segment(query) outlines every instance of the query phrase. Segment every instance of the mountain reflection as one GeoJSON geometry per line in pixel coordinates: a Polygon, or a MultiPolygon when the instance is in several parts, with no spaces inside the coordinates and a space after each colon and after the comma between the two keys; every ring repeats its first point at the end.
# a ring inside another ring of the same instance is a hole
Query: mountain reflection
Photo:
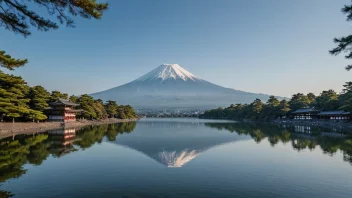
{"type": "MultiPolygon", "coordinates": [[[[257,144],[267,140],[274,148],[278,143],[290,144],[292,148],[298,152],[305,150],[312,150],[320,148],[323,153],[331,156],[338,152],[343,152],[343,160],[352,165],[352,138],[342,133],[330,132],[326,129],[321,128],[296,126],[291,127],[257,123],[217,123],[187,122],[146,122],[140,121],[137,126],[135,122],[123,123],[86,127],[78,130],[70,129],[55,130],[50,132],[32,135],[20,135],[13,137],[0,140],[0,184],[10,179],[19,178],[28,171],[24,167],[25,163],[37,166],[41,165],[44,161],[50,157],[59,158],[81,150],[88,149],[94,145],[107,141],[113,144],[123,146],[139,152],[156,161],[166,167],[179,168],[184,166],[206,151],[208,150],[228,143],[253,139],[257,144]],[[204,130],[204,126],[208,128],[218,129],[217,131],[211,130],[204,130]]],[[[11,197],[11,193],[4,191],[0,191],[0,197],[11,197]]]]}
{"type": "Polygon", "coordinates": [[[137,127],[146,128],[150,128],[154,129],[147,132],[137,132],[127,136],[122,136],[115,141],[114,143],[118,145],[124,146],[137,151],[147,156],[165,166],[171,168],[180,168],[207,150],[228,143],[248,139],[250,137],[235,135],[214,133],[214,131],[204,130],[204,123],[201,123],[164,121],[162,122],[139,122],[137,127]]]}

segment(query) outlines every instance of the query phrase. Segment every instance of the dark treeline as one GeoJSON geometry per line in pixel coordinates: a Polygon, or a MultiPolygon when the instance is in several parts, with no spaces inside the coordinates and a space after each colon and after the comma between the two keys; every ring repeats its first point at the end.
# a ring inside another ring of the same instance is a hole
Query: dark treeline
{"type": "Polygon", "coordinates": [[[94,98],[86,94],[79,96],[68,96],[68,94],[57,91],[48,92],[43,86],[35,86],[31,87],[19,76],[10,75],[0,71],[0,121],[16,121],[14,120],[22,121],[37,121],[46,120],[45,109],[49,107],[49,103],[61,99],[69,100],[80,105],[79,107],[85,111],[77,117],[88,119],[120,118],[121,119],[135,118],[136,114],[131,106],[120,106],[114,101],[108,101],[105,103],[101,100],[94,100],[94,98]]]}
{"type": "Polygon", "coordinates": [[[200,115],[200,118],[217,119],[249,120],[271,120],[276,119],[281,116],[286,116],[290,113],[298,109],[304,108],[313,107],[319,110],[325,111],[338,110],[344,110],[348,112],[352,112],[352,82],[347,82],[344,86],[343,93],[338,93],[333,90],[327,90],[322,92],[317,96],[312,93],[308,93],[307,95],[300,93],[295,94],[288,100],[278,100],[275,96],[270,96],[268,100],[264,103],[259,99],[254,100],[251,104],[232,104],[226,108],[219,108],[206,111],[204,114],[200,115]]]}

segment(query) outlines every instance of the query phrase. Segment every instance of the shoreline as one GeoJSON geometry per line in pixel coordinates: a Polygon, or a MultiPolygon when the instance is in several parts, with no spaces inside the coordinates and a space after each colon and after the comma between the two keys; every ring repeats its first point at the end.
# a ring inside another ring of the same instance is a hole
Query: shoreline
{"type": "MultiPolygon", "coordinates": [[[[233,120],[237,122],[256,123],[265,123],[269,124],[288,125],[292,126],[297,125],[305,126],[318,127],[327,128],[348,131],[351,135],[352,133],[352,121],[332,120],[287,120],[289,119],[283,120],[278,120],[272,120],[266,121],[256,120],[258,121],[252,120],[233,120]]],[[[215,120],[227,120],[225,119],[212,119],[215,120]]],[[[211,119],[209,118],[198,118],[201,119],[211,119]]]]}
{"type": "Polygon", "coordinates": [[[291,120],[274,120],[272,121],[267,122],[270,123],[279,124],[292,125],[296,125],[309,126],[327,128],[341,130],[345,130],[352,134],[352,123],[351,121],[333,120],[291,120]]]}
{"type": "Polygon", "coordinates": [[[110,119],[100,120],[79,120],[72,122],[62,123],[64,122],[42,122],[38,123],[28,122],[22,122],[12,123],[4,122],[0,122],[0,139],[16,135],[29,134],[40,133],[45,132],[50,130],[66,128],[81,128],[87,126],[93,126],[106,124],[110,124],[126,122],[131,122],[139,120],[137,119],[139,118],[131,119],[124,119],[108,118],[110,119]]]}

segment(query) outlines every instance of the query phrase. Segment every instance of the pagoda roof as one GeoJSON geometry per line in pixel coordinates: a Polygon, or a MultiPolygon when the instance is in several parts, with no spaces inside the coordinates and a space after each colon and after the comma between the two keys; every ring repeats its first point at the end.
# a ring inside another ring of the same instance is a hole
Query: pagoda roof
{"type": "Polygon", "coordinates": [[[60,106],[64,105],[69,106],[79,106],[79,104],[74,103],[69,101],[69,100],[62,99],[58,99],[57,101],[49,103],[50,106],[60,106]]]}

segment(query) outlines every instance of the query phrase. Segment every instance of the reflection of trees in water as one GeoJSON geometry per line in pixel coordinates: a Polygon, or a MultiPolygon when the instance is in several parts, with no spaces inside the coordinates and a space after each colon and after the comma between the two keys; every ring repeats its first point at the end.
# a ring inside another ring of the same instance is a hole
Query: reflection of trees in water
{"type": "Polygon", "coordinates": [[[121,123],[117,124],[109,125],[106,135],[109,141],[115,141],[118,134],[129,133],[131,133],[134,129],[136,125],[136,122],[124,122],[126,123],[121,123]]]}
{"type": "Polygon", "coordinates": [[[309,139],[299,138],[293,138],[291,142],[293,148],[298,151],[305,150],[305,149],[314,150],[316,146],[316,142],[315,141],[307,140],[309,139]]]}
{"type": "MultiPolygon", "coordinates": [[[[60,157],[62,154],[62,150],[66,150],[66,154],[76,150],[72,144],[66,145],[56,144],[58,140],[47,134],[39,134],[35,135],[30,135],[26,136],[20,135],[13,140],[12,138],[7,138],[0,140],[0,184],[10,179],[18,178],[22,175],[26,173],[26,170],[22,168],[24,164],[41,165],[50,155],[54,157],[60,157]]],[[[116,139],[116,135],[124,133],[129,133],[134,130],[136,123],[134,122],[119,123],[110,125],[102,125],[83,128],[82,130],[78,131],[75,138],[79,140],[73,143],[75,145],[82,149],[88,148],[97,142],[100,144],[105,136],[111,141],[116,139]]],[[[0,191],[0,197],[9,197],[13,195],[9,192],[5,191],[0,191]]],[[[65,141],[64,139],[59,141],[65,141]]]]}
{"type": "Polygon", "coordinates": [[[102,142],[104,137],[105,137],[110,141],[115,141],[117,136],[124,133],[129,133],[133,131],[136,125],[136,122],[124,122],[122,123],[118,123],[109,125],[105,125],[93,126],[84,128],[78,132],[77,133],[76,137],[81,140],[75,142],[74,145],[77,145],[81,148],[85,149],[90,147],[96,143],[100,143],[102,142]]]}
{"type": "Polygon", "coordinates": [[[23,164],[28,163],[32,163],[36,165],[40,165],[43,160],[48,156],[46,152],[38,154],[38,149],[42,149],[46,145],[41,145],[48,137],[48,135],[42,134],[40,135],[32,136],[17,140],[12,141],[12,139],[6,139],[0,142],[0,182],[3,182],[11,178],[18,178],[27,171],[22,168],[23,164]]]}
{"type": "Polygon", "coordinates": [[[231,132],[235,132],[240,135],[242,134],[251,136],[255,142],[259,143],[266,138],[271,145],[274,146],[280,142],[285,143],[291,142],[292,148],[298,151],[301,151],[307,149],[314,150],[318,144],[321,149],[322,149],[323,153],[331,156],[338,152],[342,150],[344,161],[349,162],[352,166],[352,139],[349,137],[334,137],[322,136],[320,133],[326,131],[326,129],[318,128],[314,127],[310,129],[310,134],[304,134],[294,133],[294,127],[282,127],[278,125],[275,125],[263,123],[205,123],[205,126],[218,129],[219,131],[226,130],[231,132]]]}
{"type": "Polygon", "coordinates": [[[13,195],[15,194],[10,193],[12,192],[2,191],[0,189],[0,197],[3,198],[7,198],[15,196],[13,195]]]}

